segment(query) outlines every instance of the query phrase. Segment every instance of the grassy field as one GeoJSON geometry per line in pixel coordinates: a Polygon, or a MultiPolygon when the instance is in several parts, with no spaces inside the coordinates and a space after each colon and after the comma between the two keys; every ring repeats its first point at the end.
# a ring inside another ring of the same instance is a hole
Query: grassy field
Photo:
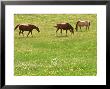
{"type": "Polygon", "coordinates": [[[19,34],[19,29],[15,30],[14,35],[14,75],[17,76],[96,76],[97,72],[97,37],[96,39],[97,33],[97,18],[96,14],[26,14],[17,14],[15,15],[14,16],[14,28],[17,24],[28,23],[33,24],[39,27],[40,29],[40,33],[39,33],[35,30],[33,30],[33,38],[30,34],[28,38],[27,36],[26,38],[27,32],[24,32],[25,36],[24,38],[21,33],[20,37],[19,34]],[[75,31],[74,35],[72,35],[68,30],[68,36],[64,36],[66,35],[65,31],[63,31],[62,37],[59,31],[56,37],[56,28],[52,27],[57,23],[64,22],[68,22],[75,28],[76,21],[80,19],[83,20],[90,20],[91,24],[89,32],[84,28],[78,32],[75,31]]]}

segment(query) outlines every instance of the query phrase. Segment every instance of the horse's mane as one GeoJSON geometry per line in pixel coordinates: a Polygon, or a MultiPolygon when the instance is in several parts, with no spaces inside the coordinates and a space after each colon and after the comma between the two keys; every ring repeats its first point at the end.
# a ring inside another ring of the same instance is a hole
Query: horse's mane
{"type": "Polygon", "coordinates": [[[67,23],[71,28],[73,28],[71,24],[67,23]]]}

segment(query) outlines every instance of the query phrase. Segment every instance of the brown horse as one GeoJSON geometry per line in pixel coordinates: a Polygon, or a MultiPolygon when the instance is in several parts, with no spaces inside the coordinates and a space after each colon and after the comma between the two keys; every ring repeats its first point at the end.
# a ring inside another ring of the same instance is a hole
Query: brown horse
{"type": "Polygon", "coordinates": [[[19,27],[19,31],[20,29],[19,36],[22,32],[23,36],[24,36],[23,32],[25,31],[29,31],[28,35],[27,33],[27,38],[30,33],[31,33],[32,36],[32,30],[35,29],[39,32],[40,32],[39,28],[34,25],[30,24],[19,24],[15,27],[14,31],[15,30],[19,27]]]}
{"type": "Polygon", "coordinates": [[[84,21],[79,20],[79,22],[78,20],[76,24],[76,28],[75,28],[77,32],[78,30],[78,25],[80,28],[80,30],[82,26],[83,28],[85,26],[87,31],[88,28],[89,30],[90,25],[90,21],[84,21]]]}
{"type": "Polygon", "coordinates": [[[57,28],[56,33],[57,35],[57,32],[60,28],[61,32],[61,36],[62,34],[62,30],[66,30],[66,37],[67,35],[67,30],[69,30],[73,35],[74,33],[74,28],[68,23],[61,23],[57,24],[56,26],[53,26],[57,28]]]}

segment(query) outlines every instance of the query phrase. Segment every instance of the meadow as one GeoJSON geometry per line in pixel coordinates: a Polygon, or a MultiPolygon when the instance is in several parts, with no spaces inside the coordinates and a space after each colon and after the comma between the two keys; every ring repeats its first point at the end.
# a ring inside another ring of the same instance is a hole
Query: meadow
{"type": "Polygon", "coordinates": [[[19,31],[17,28],[14,32],[14,75],[17,76],[96,76],[97,72],[97,15],[95,14],[15,14],[14,17],[14,27],[18,24],[33,24],[39,27],[40,31],[40,33],[38,33],[34,28],[33,32],[33,36],[29,35],[29,37],[26,37],[27,33],[28,32],[24,32],[24,36],[23,38],[22,33],[19,37],[19,31]],[[78,32],[75,31],[74,35],[72,35],[68,30],[68,34],[66,37],[66,33],[64,30],[61,37],[60,31],[58,31],[57,37],[56,34],[56,28],[52,26],[54,26],[58,23],[62,22],[66,22],[70,23],[75,29],[76,22],[80,19],[81,20],[89,20],[91,23],[90,29],[86,30],[84,26],[80,31],[80,28],[78,32]]]}

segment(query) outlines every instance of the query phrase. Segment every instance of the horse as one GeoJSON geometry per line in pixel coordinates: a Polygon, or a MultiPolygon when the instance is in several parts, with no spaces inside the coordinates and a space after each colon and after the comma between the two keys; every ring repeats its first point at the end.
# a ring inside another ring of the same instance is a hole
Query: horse
{"type": "Polygon", "coordinates": [[[84,21],[79,20],[79,22],[78,20],[76,24],[76,28],[75,28],[77,32],[78,30],[78,25],[80,28],[80,30],[82,26],[83,28],[85,26],[87,31],[87,28],[89,30],[90,25],[90,21],[84,21]]]}
{"type": "Polygon", "coordinates": [[[74,28],[68,23],[58,23],[60,24],[56,24],[56,26],[53,26],[57,28],[56,33],[57,35],[57,32],[60,28],[61,32],[60,32],[62,36],[62,30],[66,30],[66,37],[67,35],[67,30],[68,30],[72,33],[70,34],[74,34],[74,28]]]}
{"type": "Polygon", "coordinates": [[[19,26],[19,31],[20,29],[19,34],[19,36],[22,32],[23,36],[24,36],[23,32],[25,31],[29,31],[27,35],[27,38],[30,33],[31,33],[32,36],[32,30],[35,29],[39,32],[40,32],[39,28],[34,25],[30,24],[19,24],[13,29],[16,30],[19,26]]]}

